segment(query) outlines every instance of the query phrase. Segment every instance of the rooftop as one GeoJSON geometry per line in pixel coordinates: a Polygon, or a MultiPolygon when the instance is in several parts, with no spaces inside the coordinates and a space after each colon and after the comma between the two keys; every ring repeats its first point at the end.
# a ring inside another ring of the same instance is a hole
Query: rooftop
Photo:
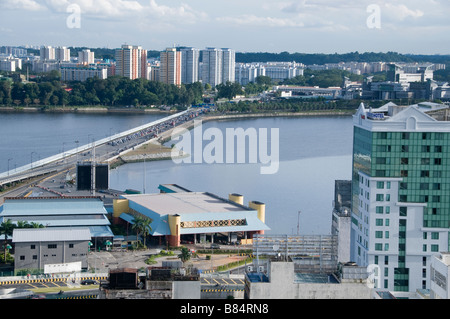
{"type": "Polygon", "coordinates": [[[122,197],[127,199],[152,211],[160,215],[165,215],[201,213],[207,213],[234,212],[248,210],[250,209],[246,207],[206,192],[183,192],[179,193],[148,194],[128,195],[122,195],[122,197]]]}
{"type": "Polygon", "coordinates": [[[66,241],[70,241],[83,240],[87,241],[91,240],[91,234],[88,228],[69,228],[65,227],[61,228],[55,228],[26,228],[14,229],[13,234],[13,243],[24,242],[43,242],[66,241]]]}

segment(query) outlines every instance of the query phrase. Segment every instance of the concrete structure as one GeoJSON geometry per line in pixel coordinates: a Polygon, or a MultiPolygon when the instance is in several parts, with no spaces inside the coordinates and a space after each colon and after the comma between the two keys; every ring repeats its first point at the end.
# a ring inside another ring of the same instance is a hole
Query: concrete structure
{"type": "Polygon", "coordinates": [[[9,197],[5,198],[4,203],[0,208],[0,222],[10,219],[15,225],[19,222],[37,223],[44,226],[48,229],[55,227],[63,227],[67,229],[88,228],[92,237],[93,248],[103,247],[105,242],[108,240],[112,241],[114,235],[109,227],[110,223],[107,217],[107,212],[100,197],[41,197],[13,198],[9,197]]]}
{"type": "Polygon", "coordinates": [[[89,49],[85,49],[83,50],[78,52],[78,63],[81,64],[93,64],[95,61],[95,56],[93,51],[92,53],[89,49]]]}
{"type": "Polygon", "coordinates": [[[181,83],[187,84],[191,84],[199,81],[199,66],[200,50],[193,48],[180,48],[181,56],[181,83]]]}
{"type": "Polygon", "coordinates": [[[108,283],[103,285],[100,290],[99,299],[200,299],[201,295],[201,290],[200,277],[196,269],[174,268],[169,265],[161,267],[151,267],[147,268],[145,276],[139,276],[137,269],[122,269],[110,271],[108,283]]]}
{"type": "Polygon", "coordinates": [[[171,84],[179,86],[181,85],[181,52],[174,48],[167,48],[165,51],[161,52],[160,57],[161,62],[159,70],[159,80],[166,84],[171,84]]]}
{"type": "Polygon", "coordinates": [[[431,274],[430,298],[435,299],[450,299],[450,288],[449,284],[450,272],[450,252],[442,252],[438,255],[433,256],[431,263],[430,276],[431,274]]]}
{"type": "Polygon", "coordinates": [[[273,89],[282,93],[290,93],[286,96],[301,98],[314,97],[323,97],[329,99],[336,99],[342,95],[342,89],[338,87],[321,88],[317,86],[312,87],[304,86],[298,86],[282,85],[280,86],[274,86],[273,89]]]}
{"type": "Polygon", "coordinates": [[[62,62],[70,62],[71,58],[70,57],[70,49],[66,47],[58,47],[56,48],[55,49],[55,60],[62,62]]]}
{"type": "Polygon", "coordinates": [[[115,53],[116,67],[116,75],[127,77],[131,79],[146,78],[147,74],[147,51],[143,50],[141,46],[122,45],[121,48],[116,49],[115,53]]]}
{"type": "Polygon", "coordinates": [[[201,51],[202,55],[202,83],[205,84],[207,83],[214,87],[219,84],[224,83],[228,81],[233,82],[235,81],[235,51],[231,49],[225,48],[221,49],[217,48],[207,48],[201,51]]]}
{"type": "Polygon", "coordinates": [[[78,81],[82,82],[87,80],[88,78],[92,78],[96,77],[99,79],[106,79],[108,76],[108,71],[107,67],[100,67],[95,65],[75,66],[63,66],[63,64],[60,68],[61,77],[61,81],[78,81]]]}
{"type": "Polygon", "coordinates": [[[335,180],[335,196],[333,205],[331,235],[337,236],[338,240],[338,261],[343,263],[351,261],[350,254],[351,216],[351,181],[335,180]]]}
{"type": "Polygon", "coordinates": [[[367,274],[365,269],[351,265],[343,265],[339,272],[328,274],[311,274],[295,271],[294,267],[295,263],[291,261],[279,261],[271,260],[266,273],[258,272],[252,272],[246,273],[245,282],[245,299],[368,299],[372,298],[372,290],[366,281],[367,274]]]}
{"type": "MultiPolygon", "coordinates": [[[[114,200],[113,209],[113,222],[117,223],[122,222],[132,223],[135,215],[142,216],[151,220],[151,236],[158,238],[162,244],[164,238],[169,246],[178,246],[185,241],[194,243],[210,241],[212,243],[220,241],[231,242],[238,238],[251,239],[253,235],[269,229],[264,223],[265,217],[265,204],[258,202],[250,202],[249,207],[243,205],[232,200],[227,200],[206,192],[193,192],[181,190],[173,191],[168,191],[169,187],[164,187],[163,193],[155,194],[121,195],[119,199],[114,200]]],[[[239,201],[243,197],[239,195],[239,201]]]]}
{"type": "Polygon", "coordinates": [[[40,60],[42,61],[51,60],[55,60],[56,58],[55,52],[55,48],[54,48],[50,46],[44,46],[40,48],[40,60]]]}
{"type": "Polygon", "coordinates": [[[14,229],[12,241],[14,245],[15,257],[14,263],[16,272],[21,269],[31,270],[45,270],[49,273],[46,266],[55,265],[59,267],[49,267],[55,269],[52,273],[61,272],[70,272],[67,264],[74,263],[80,263],[80,269],[87,269],[87,254],[89,250],[89,242],[91,239],[91,234],[88,228],[68,228],[51,227],[49,228],[32,228],[14,229]]]}
{"type": "Polygon", "coordinates": [[[375,287],[396,292],[414,292],[420,289],[430,289],[430,273],[429,268],[432,257],[442,251],[448,251],[449,240],[450,202],[448,184],[450,161],[448,143],[450,139],[450,121],[448,121],[448,106],[427,102],[403,107],[389,103],[377,109],[366,109],[362,103],[353,118],[354,132],[353,150],[351,260],[362,266],[379,268],[375,280],[375,287]]]}

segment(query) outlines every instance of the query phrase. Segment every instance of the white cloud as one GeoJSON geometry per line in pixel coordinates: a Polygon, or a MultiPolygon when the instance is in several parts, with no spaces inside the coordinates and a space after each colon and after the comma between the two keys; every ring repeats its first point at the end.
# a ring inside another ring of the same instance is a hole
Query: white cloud
{"type": "Polygon", "coordinates": [[[217,21],[222,22],[229,23],[234,25],[243,26],[253,26],[274,27],[303,27],[304,23],[300,21],[296,21],[296,19],[281,18],[265,17],[261,17],[253,15],[242,15],[237,17],[222,17],[216,18],[217,21]]]}
{"type": "Polygon", "coordinates": [[[393,20],[398,20],[403,21],[408,18],[415,18],[413,19],[419,18],[424,16],[424,12],[418,9],[414,10],[413,9],[409,9],[406,5],[402,4],[394,5],[396,4],[386,3],[383,9],[382,8],[382,13],[386,15],[392,19],[393,20]]]}
{"type": "Polygon", "coordinates": [[[43,7],[38,3],[34,0],[2,0],[0,3],[0,7],[5,9],[14,10],[18,10],[37,11],[43,9],[43,7]]]}

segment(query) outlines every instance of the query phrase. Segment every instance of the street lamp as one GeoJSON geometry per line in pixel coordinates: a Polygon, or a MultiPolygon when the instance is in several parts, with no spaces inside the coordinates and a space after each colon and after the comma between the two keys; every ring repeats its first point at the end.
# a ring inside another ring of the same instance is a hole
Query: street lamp
{"type": "Polygon", "coordinates": [[[11,159],[12,161],[12,158],[9,158],[7,161],[7,173],[8,171],[7,176],[9,176],[9,163],[11,159]]]}
{"type": "Polygon", "coordinates": [[[31,170],[33,168],[33,164],[32,157],[33,154],[37,154],[37,153],[33,151],[34,152],[31,152],[30,156],[30,160],[31,170]]]}

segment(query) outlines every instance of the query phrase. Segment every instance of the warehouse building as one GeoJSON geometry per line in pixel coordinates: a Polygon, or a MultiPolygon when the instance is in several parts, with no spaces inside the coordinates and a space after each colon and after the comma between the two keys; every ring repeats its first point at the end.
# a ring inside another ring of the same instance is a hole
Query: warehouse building
{"type": "Polygon", "coordinates": [[[113,223],[127,223],[132,224],[135,216],[150,218],[150,236],[159,237],[160,244],[164,241],[171,246],[178,246],[182,243],[216,243],[220,242],[225,243],[251,243],[253,234],[262,233],[270,228],[265,225],[265,204],[251,200],[248,207],[243,205],[243,196],[239,194],[230,194],[228,200],[207,192],[193,192],[176,185],[160,185],[161,193],[151,194],[135,194],[129,195],[125,194],[114,200],[113,207],[113,223]]]}

